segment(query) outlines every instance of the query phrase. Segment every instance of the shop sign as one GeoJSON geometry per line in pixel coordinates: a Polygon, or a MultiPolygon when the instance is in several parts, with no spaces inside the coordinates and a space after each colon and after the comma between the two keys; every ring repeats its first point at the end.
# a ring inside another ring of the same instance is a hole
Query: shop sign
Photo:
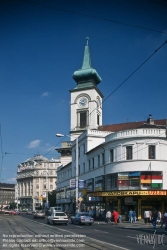
{"type": "Polygon", "coordinates": [[[167,191],[165,190],[166,191],[162,190],[155,190],[151,191],[149,190],[147,191],[119,191],[105,192],[101,192],[89,193],[88,196],[130,196],[145,195],[167,195],[167,191]]]}
{"type": "Polygon", "coordinates": [[[89,197],[89,201],[103,201],[103,198],[101,197],[89,197]]]}

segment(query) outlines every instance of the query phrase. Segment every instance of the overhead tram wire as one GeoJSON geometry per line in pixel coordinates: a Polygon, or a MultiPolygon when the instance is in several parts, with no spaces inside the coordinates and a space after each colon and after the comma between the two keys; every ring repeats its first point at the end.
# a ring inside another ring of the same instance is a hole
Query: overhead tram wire
{"type": "MultiPolygon", "coordinates": [[[[149,57],[134,70],[122,83],[117,86],[119,87],[117,87],[106,97],[102,103],[102,104],[113,94],[126,82],[129,78],[133,75],[147,62],[153,57],[156,53],[157,52],[166,44],[167,44],[167,39],[163,44],[156,49],[149,57]]],[[[95,107],[94,111],[93,109],[86,118],[88,118],[96,109],[95,107]]],[[[60,143],[64,140],[63,139],[59,141],[55,146],[55,147],[60,143]]],[[[75,129],[80,125],[78,122],[77,126],[71,131],[75,131],[75,129]]],[[[53,149],[53,147],[49,152],[44,155],[46,155],[53,149]]]]}
{"type": "MultiPolygon", "coordinates": [[[[157,52],[166,44],[167,44],[167,39],[163,44],[154,51],[149,57],[134,70],[127,78],[112,91],[102,102],[102,104],[113,94],[123,85],[126,81],[140,69],[143,65],[153,57],[156,53],[157,52]]],[[[96,109],[96,108],[86,117],[88,118],[96,109]]],[[[75,131],[75,129],[79,124],[74,128],[75,131]]]]}
{"type": "Polygon", "coordinates": [[[136,25],[131,24],[118,21],[105,18],[102,18],[90,15],[77,12],[69,10],[67,10],[60,8],[55,7],[46,5],[44,4],[36,3],[25,0],[17,0],[24,3],[28,3],[34,5],[36,5],[49,8],[64,12],[70,13],[72,14],[79,15],[83,16],[88,17],[99,20],[110,22],[123,25],[132,27],[136,28],[150,31],[159,33],[166,34],[167,36],[167,32],[154,29],[152,29],[136,25]]]}

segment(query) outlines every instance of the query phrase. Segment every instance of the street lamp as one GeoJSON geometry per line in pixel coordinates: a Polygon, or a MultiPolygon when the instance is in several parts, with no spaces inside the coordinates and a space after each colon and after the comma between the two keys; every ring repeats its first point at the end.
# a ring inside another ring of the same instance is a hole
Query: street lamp
{"type": "MultiPolygon", "coordinates": [[[[76,182],[75,180],[76,184],[75,182],[76,190],[76,213],[78,210],[78,137],[74,138],[76,139],[76,182]]],[[[72,137],[68,135],[58,134],[56,134],[57,137],[63,137],[67,136],[68,137],[72,137]]]]}

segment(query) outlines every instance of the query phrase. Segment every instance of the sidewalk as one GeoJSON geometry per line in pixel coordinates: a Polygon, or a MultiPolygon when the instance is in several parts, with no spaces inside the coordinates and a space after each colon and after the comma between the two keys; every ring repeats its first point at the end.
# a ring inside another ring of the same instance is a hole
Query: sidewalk
{"type": "MultiPolygon", "coordinates": [[[[128,221],[123,221],[119,223],[118,224],[119,227],[128,228],[141,228],[147,230],[155,230],[152,225],[153,224],[149,223],[145,224],[143,219],[142,219],[138,221],[135,222],[137,223],[131,223],[128,221]]],[[[165,229],[164,224],[162,229],[160,224],[157,224],[156,229],[159,233],[160,232],[167,233],[167,232],[165,232],[165,229]]],[[[107,225],[108,224],[103,221],[94,221],[95,224],[107,225]]],[[[111,225],[114,225],[114,222],[111,222],[111,225]]]]}

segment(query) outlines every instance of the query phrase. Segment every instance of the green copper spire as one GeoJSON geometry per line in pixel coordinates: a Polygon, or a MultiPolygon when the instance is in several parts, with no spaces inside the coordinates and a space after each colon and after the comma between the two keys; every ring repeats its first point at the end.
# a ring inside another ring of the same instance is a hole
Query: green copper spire
{"type": "Polygon", "coordinates": [[[84,54],[83,65],[82,64],[82,69],[86,69],[91,68],[91,63],[90,52],[88,44],[89,37],[86,37],[87,42],[86,43],[84,54]]]}
{"type": "Polygon", "coordinates": [[[87,36],[86,38],[86,43],[84,52],[84,56],[83,61],[82,68],[74,72],[73,77],[77,84],[76,89],[81,88],[90,87],[95,86],[101,82],[101,79],[96,70],[92,68],[91,64],[90,51],[88,43],[89,38],[87,36]]]}

